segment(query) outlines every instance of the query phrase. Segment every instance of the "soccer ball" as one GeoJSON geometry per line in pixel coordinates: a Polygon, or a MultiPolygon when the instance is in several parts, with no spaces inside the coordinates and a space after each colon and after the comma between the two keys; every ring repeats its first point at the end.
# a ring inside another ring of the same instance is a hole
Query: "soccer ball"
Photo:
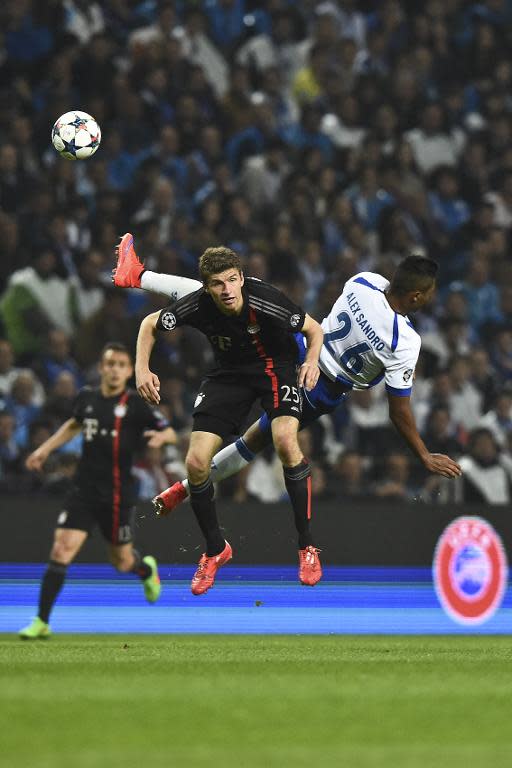
{"type": "Polygon", "coordinates": [[[71,160],[81,160],[91,157],[97,150],[101,141],[101,130],[95,119],[85,112],[77,110],[73,110],[66,113],[57,119],[52,130],[51,138],[54,147],[61,156],[71,160]]]}

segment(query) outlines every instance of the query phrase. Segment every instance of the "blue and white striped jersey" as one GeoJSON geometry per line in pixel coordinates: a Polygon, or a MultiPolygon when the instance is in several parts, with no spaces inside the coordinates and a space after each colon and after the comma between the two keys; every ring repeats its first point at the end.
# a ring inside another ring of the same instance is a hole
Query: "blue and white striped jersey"
{"type": "Polygon", "coordinates": [[[386,388],[392,394],[402,396],[411,395],[413,376],[421,345],[421,339],[406,316],[398,314],[390,306],[384,293],[390,282],[378,273],[362,272],[349,279],[327,317],[323,320],[324,342],[319,363],[321,371],[330,379],[339,381],[357,390],[370,388],[384,379],[386,388]]]}

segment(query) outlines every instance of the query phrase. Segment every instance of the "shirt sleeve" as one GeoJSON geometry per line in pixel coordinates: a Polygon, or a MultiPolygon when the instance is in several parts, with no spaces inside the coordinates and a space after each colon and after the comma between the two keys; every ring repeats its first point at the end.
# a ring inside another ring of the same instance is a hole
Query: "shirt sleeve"
{"type": "Polygon", "coordinates": [[[87,389],[81,389],[76,398],[73,407],[72,416],[77,422],[82,423],[84,417],[86,404],[86,397],[87,389]]]}
{"type": "Polygon", "coordinates": [[[385,362],[385,387],[388,392],[393,395],[406,397],[411,395],[412,390],[414,373],[419,354],[421,341],[420,343],[419,335],[395,351],[390,359],[385,362]]]}
{"type": "Polygon", "coordinates": [[[145,430],[147,429],[161,431],[169,426],[169,422],[162,412],[156,408],[154,408],[140,398],[137,398],[137,403],[139,410],[139,416],[141,428],[145,430]]]}
{"type": "Polygon", "coordinates": [[[161,310],[156,326],[157,330],[171,331],[175,328],[184,325],[194,325],[197,316],[199,311],[199,297],[203,290],[203,288],[193,293],[185,296],[176,302],[172,303],[161,310]]]}
{"type": "Polygon", "coordinates": [[[256,310],[272,318],[278,326],[287,330],[291,333],[295,333],[301,330],[305,321],[306,312],[298,305],[293,302],[281,291],[275,287],[267,283],[262,283],[259,287],[251,293],[250,305],[256,310]]]}

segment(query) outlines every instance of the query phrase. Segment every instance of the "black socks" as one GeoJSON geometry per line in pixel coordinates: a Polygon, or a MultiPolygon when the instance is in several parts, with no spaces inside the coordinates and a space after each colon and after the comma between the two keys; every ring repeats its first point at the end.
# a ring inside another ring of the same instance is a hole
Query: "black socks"
{"type": "Polygon", "coordinates": [[[67,570],[67,565],[50,560],[41,582],[38,613],[38,617],[47,624],[48,622],[50,613],[64,583],[67,570]]]}
{"type": "Polygon", "coordinates": [[[221,532],[217,518],[213,484],[209,477],[205,482],[199,485],[194,485],[189,482],[190,498],[191,505],[201,530],[206,540],[206,554],[210,557],[221,553],[226,546],[224,537],[221,532]]]}
{"type": "Polygon", "coordinates": [[[291,500],[295,520],[295,524],[298,534],[298,545],[299,549],[303,549],[313,544],[313,540],[310,530],[311,506],[311,470],[309,462],[304,459],[299,465],[290,468],[284,467],[284,476],[286,488],[291,500]]]}

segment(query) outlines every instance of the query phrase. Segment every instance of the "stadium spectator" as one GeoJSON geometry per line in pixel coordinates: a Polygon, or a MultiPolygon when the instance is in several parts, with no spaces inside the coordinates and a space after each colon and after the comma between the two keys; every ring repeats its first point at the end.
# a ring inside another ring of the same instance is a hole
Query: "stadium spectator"
{"type": "MultiPolygon", "coordinates": [[[[14,382],[24,370],[14,365],[14,355],[12,346],[8,340],[0,338],[0,398],[4,398],[10,394],[14,382]]],[[[45,398],[45,393],[44,388],[40,380],[34,374],[34,402],[38,405],[42,405],[45,398]]]]}
{"type": "Polygon", "coordinates": [[[14,432],[14,438],[19,446],[23,448],[28,444],[29,428],[31,424],[37,417],[42,407],[37,404],[35,385],[35,378],[33,374],[30,370],[24,370],[18,374],[12,385],[10,394],[6,400],[6,409],[13,416],[15,421],[14,432]]]}
{"type": "Polygon", "coordinates": [[[464,473],[457,481],[459,495],[456,499],[465,503],[494,504],[509,504],[512,498],[511,488],[512,476],[512,462],[509,456],[500,452],[498,444],[492,432],[486,428],[477,428],[470,435],[466,453],[459,460],[464,473]]]}
{"type": "Polygon", "coordinates": [[[450,398],[450,412],[454,421],[468,431],[474,428],[477,424],[482,414],[482,396],[471,380],[471,370],[469,358],[461,356],[459,357],[454,357],[448,370],[451,391],[450,398]]]}
{"type": "Polygon", "coordinates": [[[84,382],[83,377],[77,363],[71,355],[71,342],[69,337],[62,330],[54,329],[49,331],[44,343],[44,349],[35,364],[36,368],[39,372],[42,380],[48,388],[52,387],[60,373],[67,372],[73,376],[77,386],[82,386],[84,382]]]}
{"type": "Polygon", "coordinates": [[[21,449],[15,437],[16,423],[14,415],[9,410],[0,410],[0,489],[3,491],[13,490],[15,486],[16,476],[21,470],[21,449]]]}
{"type": "Polygon", "coordinates": [[[369,494],[368,482],[365,470],[365,464],[364,457],[356,451],[346,450],[340,457],[332,469],[329,478],[332,483],[333,491],[342,486],[344,497],[351,499],[357,499],[368,498],[369,494]]]}
{"type": "Polygon", "coordinates": [[[487,428],[493,434],[496,441],[502,450],[508,450],[512,444],[511,440],[512,436],[512,391],[508,388],[502,390],[497,396],[492,409],[486,412],[479,422],[478,426],[487,428]]]}
{"type": "Polygon", "coordinates": [[[438,103],[433,103],[425,106],[422,110],[419,127],[413,129],[405,134],[406,140],[410,143],[416,163],[423,173],[429,173],[439,166],[444,165],[452,167],[456,165],[465,143],[465,136],[462,130],[455,128],[447,129],[444,125],[444,115],[442,106],[438,103]]]}
{"type": "Polygon", "coordinates": [[[411,471],[411,463],[409,457],[403,453],[393,452],[386,457],[383,462],[382,473],[382,479],[375,484],[374,491],[376,497],[380,499],[392,499],[398,501],[405,501],[412,500],[416,494],[416,490],[412,484],[411,471]]]}
{"type": "Polygon", "coordinates": [[[70,286],[68,282],[56,274],[57,259],[53,251],[43,249],[34,255],[32,265],[11,274],[6,290],[0,300],[0,310],[8,338],[18,359],[30,359],[39,351],[42,340],[49,329],[55,327],[71,334],[73,328],[70,286]]]}
{"type": "Polygon", "coordinates": [[[456,456],[462,455],[462,447],[456,425],[452,420],[450,410],[448,407],[441,405],[433,407],[427,418],[423,435],[426,442],[431,448],[433,452],[456,456]]]}

